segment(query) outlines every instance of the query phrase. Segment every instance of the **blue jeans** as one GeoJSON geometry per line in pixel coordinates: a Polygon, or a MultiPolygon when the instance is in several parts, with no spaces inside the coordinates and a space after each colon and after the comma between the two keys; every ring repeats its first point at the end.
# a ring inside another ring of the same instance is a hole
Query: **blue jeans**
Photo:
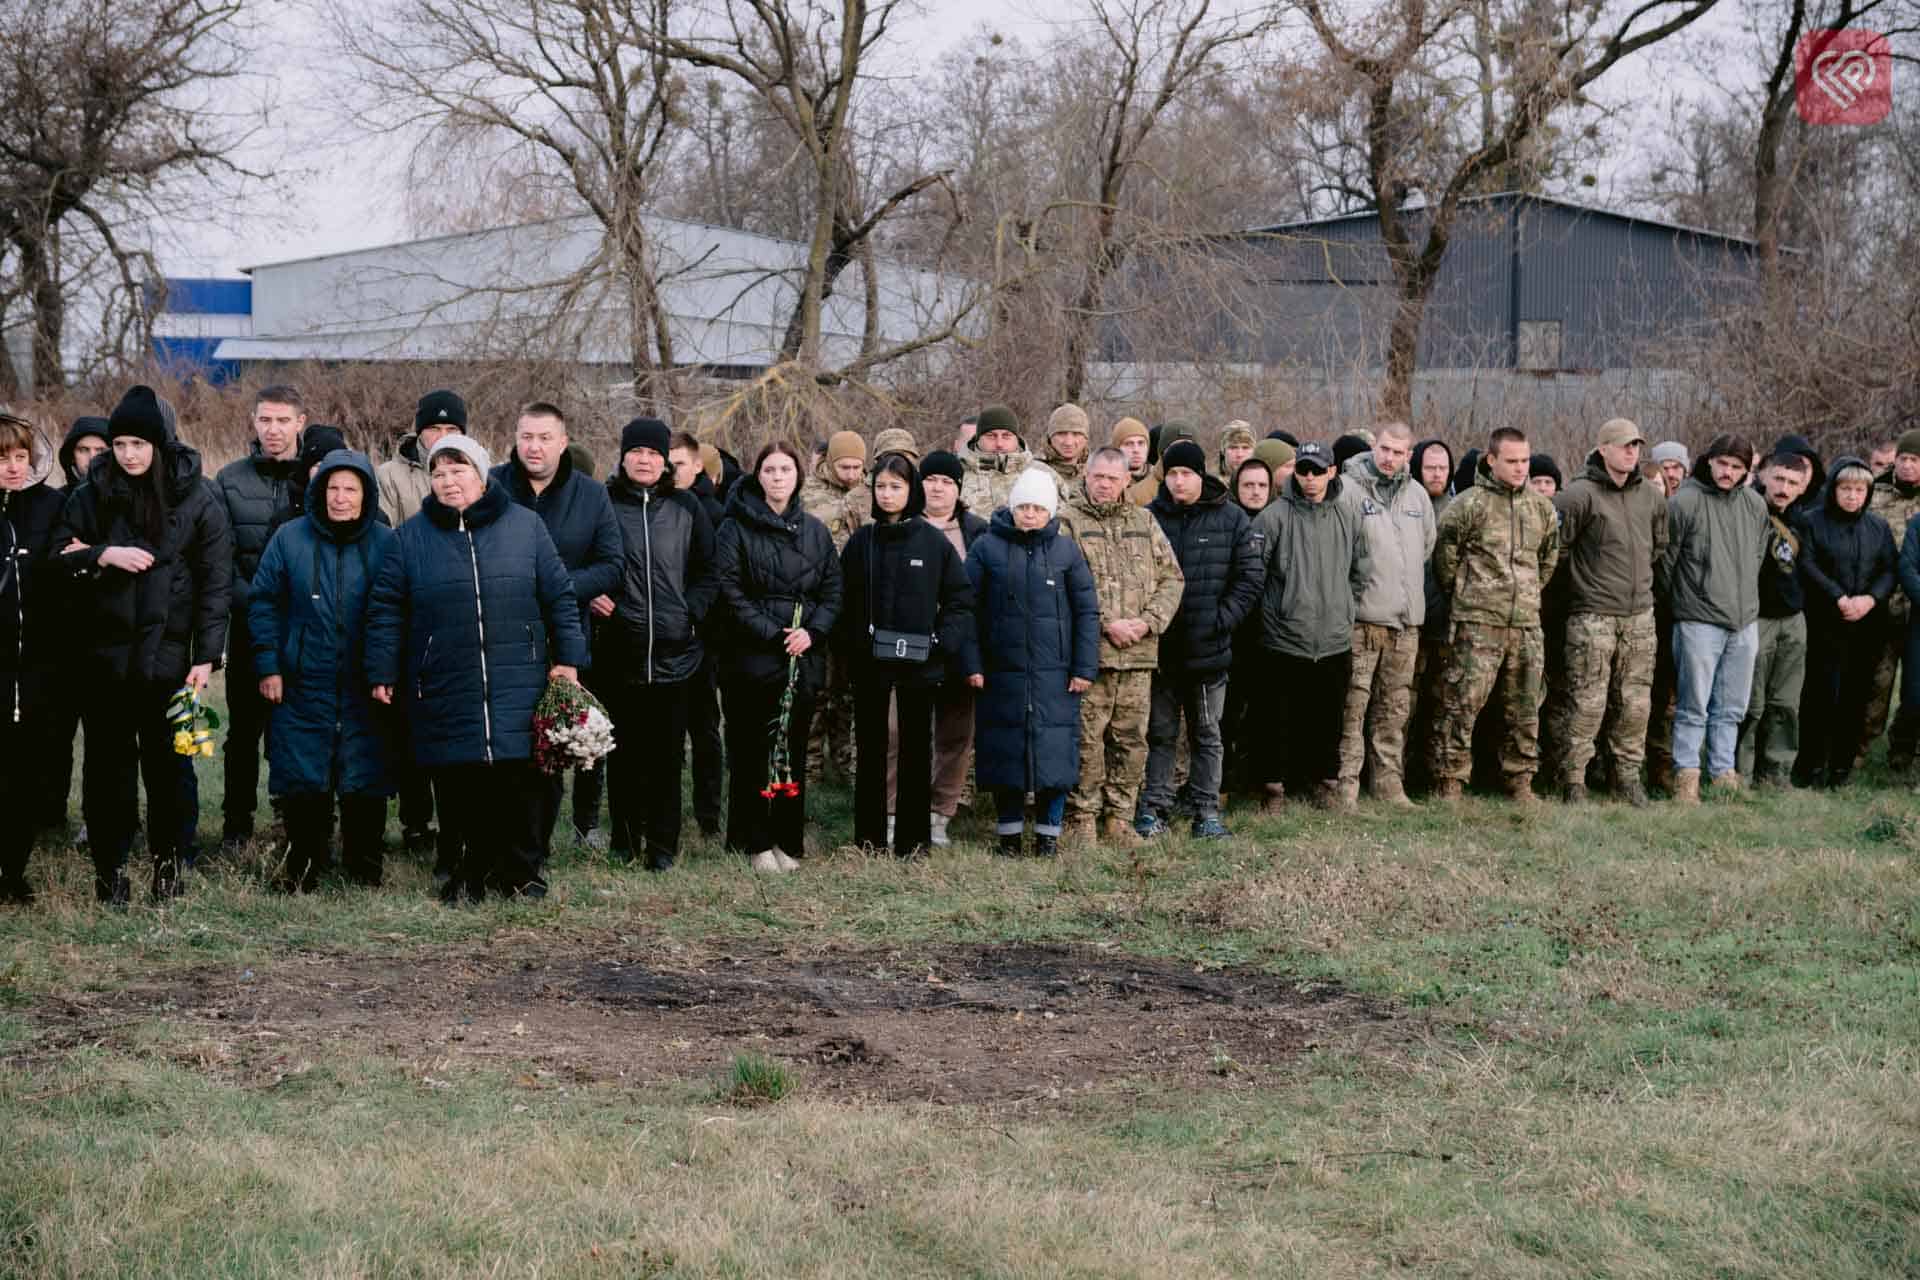
{"type": "MultiPolygon", "coordinates": [[[[994,788],[997,817],[996,833],[1002,835],[1020,835],[1025,830],[1025,794],[1021,789],[994,788]]],[[[1043,836],[1060,836],[1067,793],[1063,790],[1038,792],[1035,796],[1035,834],[1043,836]]]]}
{"type": "Polygon", "coordinates": [[[1735,632],[1706,623],[1679,622],[1674,625],[1673,647],[1677,679],[1677,702],[1672,740],[1676,769],[1699,769],[1704,740],[1707,773],[1712,777],[1736,769],[1739,728],[1747,710],[1758,649],[1757,623],[1735,632]]]}

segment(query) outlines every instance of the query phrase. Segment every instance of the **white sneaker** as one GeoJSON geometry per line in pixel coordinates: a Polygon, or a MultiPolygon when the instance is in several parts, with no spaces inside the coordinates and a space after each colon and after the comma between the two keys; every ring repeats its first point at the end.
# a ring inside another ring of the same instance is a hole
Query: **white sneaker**
{"type": "Polygon", "coordinates": [[[772,874],[778,874],[786,869],[781,866],[777,852],[773,850],[765,850],[751,856],[749,864],[751,869],[757,872],[772,874]]]}
{"type": "Polygon", "coordinates": [[[936,847],[947,847],[951,844],[948,833],[949,818],[945,815],[934,813],[930,815],[931,838],[930,843],[936,847]]]}
{"type": "Polygon", "coordinates": [[[777,847],[770,852],[777,863],[777,870],[784,873],[798,870],[799,862],[788,855],[782,850],[777,847]]]}

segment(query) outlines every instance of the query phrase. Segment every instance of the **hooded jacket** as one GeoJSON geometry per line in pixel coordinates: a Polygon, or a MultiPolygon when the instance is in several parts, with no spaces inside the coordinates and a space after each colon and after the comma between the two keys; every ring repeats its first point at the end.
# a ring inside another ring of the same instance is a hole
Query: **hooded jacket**
{"type": "Polygon", "coordinates": [[[1081,695],[1068,691],[1071,678],[1096,679],[1100,666],[1101,618],[1098,595],[1084,556],[1055,519],[1034,532],[1017,529],[1010,512],[1002,508],[969,553],[966,569],[974,590],[978,651],[985,685],[975,700],[977,781],[982,789],[1005,788],[1033,791],[1070,790],[1079,780],[1081,695]]]}
{"type": "Polygon", "coordinates": [[[306,515],[283,525],[270,541],[256,569],[247,608],[255,674],[282,677],[282,701],[273,707],[268,741],[269,791],[275,796],[326,793],[388,795],[394,793],[394,742],[389,713],[372,700],[365,653],[367,612],[373,584],[398,542],[396,533],[379,521],[374,468],[364,454],[343,450],[328,454],[314,469],[304,499],[306,515]],[[326,516],[325,489],[329,476],[349,470],[363,481],[362,513],[350,522],[334,522],[326,516]]]}
{"type": "Polygon", "coordinates": [[[572,448],[562,451],[553,479],[537,494],[516,453],[490,471],[490,483],[502,487],[512,502],[535,513],[545,525],[554,546],[571,578],[578,607],[581,634],[591,643],[589,601],[603,595],[612,596],[622,577],[622,538],[604,485],[576,469],[572,448]]]}
{"type": "Polygon", "coordinates": [[[431,489],[426,460],[420,456],[418,433],[409,433],[401,439],[395,456],[380,464],[376,472],[380,505],[390,524],[396,528],[417,513],[431,489]]]}
{"type": "Polygon", "coordinates": [[[1752,488],[1743,484],[1722,492],[1713,482],[1709,457],[1697,459],[1691,473],[1669,501],[1667,564],[1665,575],[1674,622],[1700,623],[1738,632],[1759,616],[1758,583],[1760,566],[1765,555],[1770,521],[1766,501],[1752,488]]]}
{"type": "Polygon", "coordinates": [[[1351,457],[1341,469],[1341,499],[1355,508],[1362,521],[1369,558],[1369,572],[1356,603],[1356,621],[1399,630],[1419,628],[1426,620],[1426,573],[1437,534],[1437,522],[1429,496],[1407,468],[1391,478],[1382,476],[1370,451],[1351,457]]]}
{"type": "MultiPolygon", "coordinates": [[[[1894,594],[1897,552],[1887,520],[1865,508],[1849,515],[1839,505],[1835,488],[1830,482],[1823,490],[1819,507],[1803,517],[1804,544],[1799,563],[1810,629],[1829,631],[1845,626],[1836,607],[1841,597],[1863,595],[1872,597],[1879,603],[1860,622],[1877,629],[1888,621],[1886,602],[1894,594]]],[[[1846,457],[1837,460],[1832,472],[1839,474],[1850,465],[1865,466],[1862,458],[1846,457]]]]}
{"type": "Polygon", "coordinates": [[[1358,509],[1342,499],[1345,480],[1334,474],[1322,502],[1314,503],[1301,492],[1297,477],[1290,477],[1285,487],[1254,523],[1254,533],[1264,539],[1266,569],[1260,607],[1262,645],[1269,651],[1314,662],[1351,650],[1357,596],[1372,573],[1366,535],[1358,509]]]}
{"type": "Polygon", "coordinates": [[[616,604],[613,616],[599,621],[596,633],[596,680],[601,684],[676,684],[697,674],[705,658],[701,635],[718,590],[715,572],[716,535],[705,505],[692,492],[675,490],[670,467],[655,485],[644,488],[620,472],[606,485],[623,548],[619,582],[609,594],[616,604]]]}
{"type": "Polygon", "coordinates": [[[1624,484],[1615,484],[1597,449],[1586,458],[1584,470],[1552,499],[1560,520],[1561,563],[1566,581],[1568,613],[1631,617],[1652,610],[1657,590],[1664,591],[1664,582],[1656,584],[1656,569],[1664,570],[1667,535],[1667,501],[1633,467],[1624,484]]]}
{"type": "Polygon", "coordinates": [[[194,664],[220,665],[227,637],[234,590],[234,553],[224,504],[211,482],[203,477],[198,451],[171,438],[156,450],[150,471],[138,479],[126,475],[110,452],[94,458],[86,479],[66,500],[51,543],[57,549],[77,539],[86,549],[58,556],[65,571],[73,576],[73,633],[84,650],[83,664],[96,676],[178,687],[194,664]],[[136,486],[163,485],[168,518],[156,543],[136,515],[136,486]],[[138,547],[155,555],[155,564],[138,575],[99,564],[101,551],[113,545],[138,547]]]}
{"type": "Polygon", "coordinates": [[[853,534],[841,556],[845,601],[836,642],[856,681],[880,676],[908,686],[938,685],[952,675],[962,679],[980,669],[973,613],[973,590],[962,560],[945,533],[924,520],[924,494],[917,472],[911,480],[909,501],[898,520],[887,521],[875,504],[869,521],[853,534]],[[921,664],[887,663],[874,658],[872,636],[880,629],[933,638],[931,659],[921,664]]]}
{"type": "Polygon", "coordinates": [[[76,463],[76,451],[79,441],[91,435],[111,447],[109,419],[95,416],[83,416],[75,420],[64,437],[57,453],[58,463],[63,476],[63,486],[70,490],[83,481],[86,477],[76,463]]]}
{"type": "Polygon", "coordinates": [[[1014,452],[1006,454],[980,453],[975,439],[960,456],[967,471],[961,487],[961,501],[969,511],[987,520],[1004,506],[1015,482],[1022,473],[1030,468],[1042,470],[1057,479],[1057,474],[1046,464],[1035,459],[1022,440],[1014,452]]]}
{"type": "Polygon", "coordinates": [[[1171,547],[1185,583],[1178,610],[1159,643],[1158,668],[1175,678],[1212,677],[1232,667],[1234,630],[1258,607],[1264,579],[1264,543],[1254,533],[1245,512],[1229,498],[1225,483],[1211,474],[1203,476],[1200,497],[1192,504],[1180,505],[1163,483],[1162,492],[1149,509],[1171,547]]]}
{"type": "Polygon", "coordinates": [[[800,660],[799,671],[806,688],[817,691],[824,686],[826,648],[840,616],[844,591],[839,559],[825,524],[801,510],[797,494],[782,515],[771,511],[757,476],[744,475],[735,486],[717,539],[716,576],[720,613],[719,625],[710,629],[724,645],[722,678],[784,688],[789,673],[783,638],[799,607],[799,623],[811,636],[811,646],[800,660]]]}
{"type": "Polygon", "coordinates": [[[1104,670],[1153,670],[1159,665],[1159,639],[1169,628],[1180,607],[1186,581],[1172,547],[1151,512],[1125,499],[1101,506],[1093,501],[1083,479],[1072,501],[1062,509],[1058,522],[1061,532],[1080,549],[1095,587],[1101,625],[1098,643],[1098,666],[1104,670]],[[1103,632],[1106,622],[1135,617],[1147,623],[1148,636],[1124,649],[1113,644],[1103,632]]]}
{"type": "Polygon", "coordinates": [[[571,580],[542,519],[512,502],[502,485],[492,482],[465,510],[454,510],[429,494],[420,512],[397,530],[398,544],[376,578],[368,613],[365,661],[370,684],[395,686],[395,704],[405,706],[415,764],[423,768],[528,760],[533,754],[532,714],[553,665],[585,667],[589,656],[571,580]]]}
{"type": "Polygon", "coordinates": [[[66,616],[69,587],[48,558],[66,496],[45,483],[54,461],[45,439],[36,432],[32,438],[30,483],[19,491],[0,490],[0,579],[0,714],[15,723],[40,711],[55,694],[55,676],[64,659],[73,632],[66,616]]]}
{"type": "Polygon", "coordinates": [[[1495,477],[1485,456],[1481,456],[1473,488],[1457,496],[1438,525],[1433,561],[1436,577],[1450,598],[1450,625],[1470,624],[1532,628],[1541,626],[1542,591],[1551,578],[1559,558],[1558,518],[1552,502],[1523,485],[1511,488],[1495,477]]]}

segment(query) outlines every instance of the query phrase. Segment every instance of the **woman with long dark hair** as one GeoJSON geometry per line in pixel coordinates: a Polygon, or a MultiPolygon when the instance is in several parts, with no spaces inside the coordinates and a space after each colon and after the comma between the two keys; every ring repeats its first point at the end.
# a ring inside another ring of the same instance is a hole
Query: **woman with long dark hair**
{"type": "Polygon", "coordinates": [[[762,448],[749,473],[735,484],[716,543],[715,565],[725,658],[722,685],[729,778],[728,847],[748,856],[754,871],[791,872],[804,855],[806,743],[816,700],[825,680],[825,647],[841,613],[842,570],[826,525],[801,510],[797,497],[804,464],[793,445],[778,440],[762,448]],[[793,772],[790,788],[769,775],[769,735],[785,716],[786,755],[793,772]]]}

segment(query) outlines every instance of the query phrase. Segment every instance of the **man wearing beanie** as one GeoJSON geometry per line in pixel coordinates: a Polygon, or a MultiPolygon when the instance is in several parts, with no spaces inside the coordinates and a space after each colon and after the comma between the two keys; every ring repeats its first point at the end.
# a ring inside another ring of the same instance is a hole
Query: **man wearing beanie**
{"type": "Polygon", "coordinates": [[[1676,800],[1690,804],[1699,802],[1703,751],[1716,790],[1737,791],[1741,785],[1737,767],[1738,728],[1746,713],[1757,649],[1759,571],[1766,549],[1769,520],[1765,500],[1745,483],[1753,450],[1744,438],[1728,434],[1715,437],[1669,504],[1669,537],[1664,578],[1669,585],[1673,611],[1677,701],[1673,738],[1676,800]]]}
{"type": "Polygon", "coordinates": [[[1036,468],[1053,477],[1052,468],[1034,458],[1019,433],[1018,417],[1006,405],[990,405],[977,415],[976,432],[963,451],[957,451],[969,470],[962,492],[962,500],[969,511],[988,520],[1007,503],[1012,487],[1025,471],[1036,468]]]}
{"type": "Polygon", "coordinates": [[[872,453],[876,460],[890,453],[901,453],[918,468],[922,457],[920,446],[912,433],[902,428],[895,427],[882,430],[875,436],[872,453]]]}
{"type": "Polygon", "coordinates": [[[1127,847],[1140,841],[1132,824],[1147,762],[1147,733],[1160,638],[1178,612],[1185,580],[1171,545],[1151,513],[1128,499],[1129,468],[1126,456],[1110,446],[1094,452],[1073,498],[1060,512],[1061,530],[1079,546],[1090,568],[1098,597],[1101,633],[1098,677],[1081,701],[1079,780],[1066,800],[1067,836],[1090,842],[1097,828],[1107,842],[1127,847]]]}
{"type": "Polygon", "coordinates": [[[1125,498],[1136,506],[1145,507],[1158,495],[1158,479],[1152,472],[1150,458],[1152,441],[1149,430],[1143,422],[1131,417],[1123,417],[1113,425],[1109,446],[1122,452],[1130,476],[1125,498]]]}
{"type": "Polygon", "coordinates": [[[300,448],[308,419],[299,392],[291,386],[267,386],[254,396],[251,425],[255,437],[246,455],[224,466],[213,480],[226,512],[233,543],[232,615],[228,630],[227,731],[223,745],[223,850],[234,852],[252,835],[261,753],[273,707],[259,692],[247,622],[251,581],[273,531],[294,512],[300,448]]]}
{"type": "Polygon", "coordinates": [[[1680,486],[1690,474],[1692,463],[1687,447],[1679,441],[1663,441],[1653,446],[1648,455],[1650,461],[1659,467],[1666,495],[1670,499],[1677,493],[1680,486]]]}
{"type": "MultiPolygon", "coordinates": [[[[536,401],[523,406],[516,419],[515,444],[507,461],[491,469],[490,480],[504,489],[512,503],[538,514],[573,581],[581,632],[590,654],[594,619],[609,616],[613,593],[621,585],[623,569],[621,532],[604,485],[575,469],[564,411],[550,402],[536,401]]],[[[541,775],[545,785],[541,822],[543,849],[549,853],[564,789],[563,774],[541,775]]],[[[575,795],[594,794],[592,775],[576,772],[575,795]]],[[[593,805],[576,808],[576,826],[593,805]]],[[[590,830],[576,830],[582,841],[592,835],[590,830]]]]}
{"type": "MultiPolygon", "coordinates": [[[[835,432],[799,496],[804,511],[825,524],[837,553],[843,552],[854,531],[869,519],[872,498],[864,482],[868,454],[865,440],[853,430],[835,432]]],[[[855,775],[854,698],[849,669],[839,653],[829,648],[827,684],[818,697],[808,745],[807,767],[812,778],[824,780],[829,760],[851,786],[855,775]]]]}
{"type": "MultiPolygon", "coordinates": [[[[1920,425],[1904,432],[1896,441],[1893,468],[1875,483],[1868,510],[1886,520],[1893,534],[1897,553],[1903,547],[1907,525],[1920,510],[1920,425]]],[[[1877,657],[1857,766],[1887,724],[1899,666],[1906,648],[1912,605],[1904,591],[1896,589],[1888,600],[1883,651],[1877,657]]],[[[1904,716],[1889,741],[1889,767],[1899,774],[1911,770],[1920,741],[1920,719],[1904,716]]]]}
{"type": "Polygon", "coordinates": [[[1586,799],[1586,769],[1604,735],[1614,772],[1614,794],[1639,808],[1648,802],[1641,778],[1656,653],[1655,566],[1663,563],[1667,537],[1667,502],[1641,475],[1640,454],[1645,438],[1632,420],[1615,418],[1603,423],[1583,471],[1553,500],[1560,519],[1561,560],[1565,585],[1564,676],[1550,695],[1548,712],[1560,750],[1558,787],[1569,804],[1586,799]]]}
{"type": "Polygon", "coordinates": [[[1279,494],[1292,475],[1296,457],[1295,445],[1270,437],[1259,442],[1253,450],[1253,456],[1267,465],[1271,476],[1272,493],[1279,494]]]}
{"type": "Polygon", "coordinates": [[[1222,429],[1217,456],[1220,477],[1231,487],[1240,466],[1254,454],[1257,442],[1250,424],[1242,420],[1229,421],[1222,429]]]}
{"type": "Polygon", "coordinates": [[[1083,474],[1089,446],[1089,419],[1084,409],[1071,402],[1057,407],[1049,417],[1043,460],[1056,474],[1063,505],[1071,499],[1083,474]]]}

